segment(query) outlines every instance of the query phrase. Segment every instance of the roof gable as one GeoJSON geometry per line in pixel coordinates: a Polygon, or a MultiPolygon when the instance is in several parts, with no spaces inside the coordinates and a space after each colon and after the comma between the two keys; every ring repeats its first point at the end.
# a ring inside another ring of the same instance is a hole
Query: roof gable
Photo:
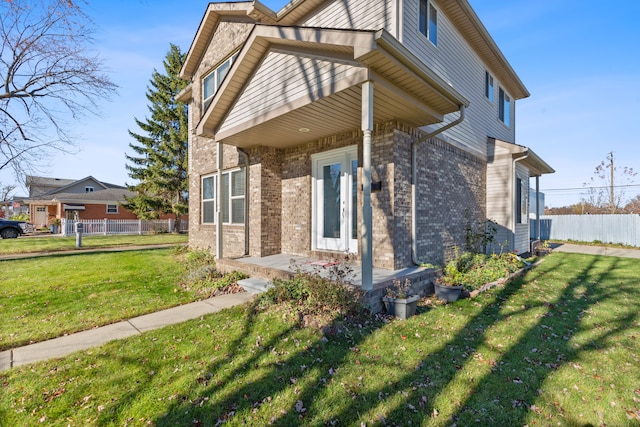
{"type": "MultiPolygon", "coordinates": [[[[209,4],[197,31],[180,74],[182,78],[189,79],[193,77],[207,48],[210,39],[218,25],[221,18],[225,17],[237,19],[241,19],[246,22],[292,26],[298,25],[302,19],[324,4],[332,0],[293,0],[276,13],[258,1],[248,2],[225,2],[209,4]]],[[[467,0],[439,0],[438,5],[450,18],[458,30],[516,100],[530,96],[529,92],[506,59],[472,8],[467,0]]]]}

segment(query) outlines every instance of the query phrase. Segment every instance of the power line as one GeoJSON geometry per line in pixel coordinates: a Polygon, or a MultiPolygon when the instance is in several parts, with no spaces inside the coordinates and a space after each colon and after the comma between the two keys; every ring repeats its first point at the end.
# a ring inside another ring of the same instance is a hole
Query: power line
{"type": "MultiPolygon", "coordinates": [[[[593,189],[610,189],[612,186],[597,186],[595,187],[581,187],[567,188],[545,189],[540,189],[541,192],[564,191],[583,191],[593,189]]],[[[631,184],[629,185],[615,185],[614,188],[640,188],[640,184],[631,184]]]]}

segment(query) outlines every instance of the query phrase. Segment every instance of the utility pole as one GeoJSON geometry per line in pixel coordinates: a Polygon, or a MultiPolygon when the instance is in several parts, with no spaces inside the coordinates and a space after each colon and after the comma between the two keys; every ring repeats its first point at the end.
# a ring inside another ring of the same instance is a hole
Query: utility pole
{"type": "Polygon", "coordinates": [[[614,182],[614,159],[613,152],[609,152],[610,167],[610,177],[611,175],[610,182],[610,206],[611,214],[615,214],[616,207],[615,205],[614,182]]]}

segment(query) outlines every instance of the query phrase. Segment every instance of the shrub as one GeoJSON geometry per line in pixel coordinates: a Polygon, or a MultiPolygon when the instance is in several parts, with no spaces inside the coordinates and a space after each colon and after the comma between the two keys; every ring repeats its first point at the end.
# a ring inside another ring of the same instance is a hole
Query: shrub
{"type": "Polygon", "coordinates": [[[456,257],[447,263],[443,270],[443,275],[440,281],[448,285],[453,286],[462,285],[471,290],[477,289],[483,285],[506,277],[524,266],[524,262],[514,253],[507,253],[487,255],[483,254],[476,254],[468,252],[459,256],[456,250],[456,257]]]}
{"type": "MultiPolygon", "coordinates": [[[[318,272],[304,272],[299,270],[292,279],[286,280],[274,279],[272,288],[258,296],[256,307],[263,309],[276,305],[286,305],[301,318],[307,315],[332,316],[339,315],[346,316],[360,314],[363,310],[360,301],[361,292],[342,280],[334,280],[322,277],[318,272]]],[[[331,277],[345,277],[339,267],[330,273],[331,277]]]]}
{"type": "Polygon", "coordinates": [[[30,221],[30,216],[28,213],[24,213],[24,212],[17,215],[13,215],[13,216],[9,218],[10,220],[21,221],[26,221],[26,222],[30,221]]]}
{"type": "Polygon", "coordinates": [[[232,293],[241,292],[242,288],[237,283],[238,281],[248,277],[241,272],[233,272],[225,274],[217,270],[214,256],[208,250],[191,250],[184,248],[177,251],[177,256],[181,258],[186,269],[186,273],[180,284],[182,288],[205,298],[224,293],[232,293]]]}

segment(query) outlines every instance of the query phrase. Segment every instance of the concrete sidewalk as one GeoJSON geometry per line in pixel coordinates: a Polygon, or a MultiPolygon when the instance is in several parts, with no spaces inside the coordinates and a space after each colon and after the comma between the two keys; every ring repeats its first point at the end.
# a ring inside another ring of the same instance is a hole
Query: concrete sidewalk
{"type": "Polygon", "coordinates": [[[640,258],[640,249],[630,249],[610,247],[600,246],[582,245],[566,243],[559,243],[557,244],[552,244],[551,246],[554,252],[576,253],[594,255],[609,256],[631,258],[640,258]]]}
{"type": "Polygon", "coordinates": [[[141,316],[132,319],[101,327],[9,350],[0,353],[0,371],[13,367],[49,359],[62,357],[74,352],[101,345],[113,340],[124,338],[152,330],[179,323],[205,315],[217,312],[233,306],[242,304],[252,299],[254,295],[249,292],[223,295],[204,300],[141,316]]]}
{"type": "Polygon", "coordinates": [[[0,255],[0,261],[4,261],[52,256],[61,256],[81,254],[90,254],[108,252],[117,252],[130,251],[149,250],[174,247],[180,245],[175,243],[168,243],[164,244],[142,245],[108,246],[110,247],[86,247],[78,249],[72,249],[55,251],[20,253],[6,254],[0,255]]]}

